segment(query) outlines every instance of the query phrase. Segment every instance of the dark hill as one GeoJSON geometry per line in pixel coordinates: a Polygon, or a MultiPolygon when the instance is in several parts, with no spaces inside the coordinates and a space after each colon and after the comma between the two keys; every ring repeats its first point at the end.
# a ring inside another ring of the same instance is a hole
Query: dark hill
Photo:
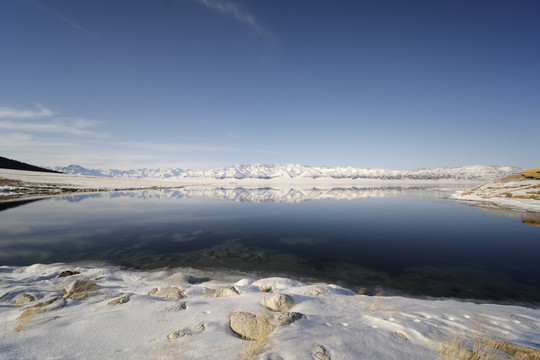
{"type": "Polygon", "coordinates": [[[59,172],[43,168],[14,160],[3,157],[0,156],[0,168],[17,170],[32,171],[40,172],[57,173],[61,173],[59,172]]]}

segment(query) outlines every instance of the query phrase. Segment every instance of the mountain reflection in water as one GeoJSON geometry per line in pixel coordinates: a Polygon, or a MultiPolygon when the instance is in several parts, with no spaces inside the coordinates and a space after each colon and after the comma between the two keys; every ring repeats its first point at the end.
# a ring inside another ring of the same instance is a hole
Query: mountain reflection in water
{"type": "Polygon", "coordinates": [[[170,199],[193,198],[206,198],[230,200],[243,203],[248,202],[260,203],[265,202],[288,203],[298,203],[311,200],[353,200],[369,198],[379,198],[403,194],[425,196],[427,192],[431,195],[447,194],[448,190],[425,185],[427,186],[385,186],[363,187],[331,187],[327,188],[311,187],[257,187],[253,188],[245,187],[199,187],[191,186],[175,189],[132,191],[119,191],[111,192],[73,195],[63,197],[69,201],[79,201],[87,198],[104,197],[112,198],[119,197],[127,197],[145,199],[170,199]]]}

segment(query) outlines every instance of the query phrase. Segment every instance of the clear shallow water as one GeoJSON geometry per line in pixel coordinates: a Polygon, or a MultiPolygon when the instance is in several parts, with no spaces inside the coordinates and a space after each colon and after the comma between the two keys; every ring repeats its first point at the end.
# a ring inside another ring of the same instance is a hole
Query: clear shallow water
{"type": "Polygon", "coordinates": [[[261,189],[221,189],[148,191],[66,196],[10,206],[3,204],[4,211],[0,212],[0,265],[27,265],[38,263],[96,261],[142,269],[174,267],[213,268],[261,272],[261,276],[279,275],[316,281],[334,282],[354,288],[367,288],[367,292],[394,291],[415,295],[528,302],[540,305],[540,228],[523,224],[521,219],[534,220],[537,215],[485,209],[446,199],[451,192],[443,189],[395,188],[380,189],[285,190],[261,189]]]}

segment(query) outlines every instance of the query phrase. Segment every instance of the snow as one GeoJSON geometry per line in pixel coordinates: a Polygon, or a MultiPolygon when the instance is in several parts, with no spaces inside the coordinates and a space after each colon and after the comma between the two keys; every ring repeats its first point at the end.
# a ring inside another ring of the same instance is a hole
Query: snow
{"type": "Polygon", "coordinates": [[[453,199],[480,203],[494,205],[499,207],[536,212],[540,212],[540,181],[533,179],[527,179],[518,175],[489,182],[476,187],[470,190],[462,191],[457,191],[450,197],[453,199]]]}
{"type": "Polygon", "coordinates": [[[264,297],[273,292],[290,295],[295,303],[291,311],[302,313],[304,317],[289,325],[278,325],[255,359],[313,359],[316,352],[325,352],[332,359],[436,359],[444,357],[437,352],[445,341],[461,333],[466,339],[481,338],[499,339],[540,350],[540,310],[511,305],[478,304],[448,299],[437,300],[361,295],[332,284],[305,284],[295,280],[281,278],[253,279],[244,274],[209,274],[191,269],[175,269],[150,272],[142,272],[102,266],[80,266],[63,264],[35,265],[25,267],[0,266],[1,359],[213,359],[240,359],[252,343],[236,337],[229,328],[229,313],[242,311],[273,315],[262,307],[264,297]],[[32,294],[39,298],[36,302],[59,299],[25,321],[17,320],[32,303],[17,306],[14,301],[23,293],[32,294]],[[81,280],[98,285],[84,300],[64,299],[63,288],[74,280],[81,280]],[[148,294],[154,288],[165,288],[177,285],[182,291],[183,299],[159,298],[148,294]],[[221,286],[234,286],[240,295],[233,297],[206,297],[204,292],[221,286]],[[62,270],[75,270],[81,274],[58,278],[62,270]],[[110,305],[111,301],[123,296],[128,302],[110,305]],[[168,335],[175,332],[188,334],[182,337],[169,339],[168,335]],[[214,279],[202,282],[209,275],[214,279]]]}

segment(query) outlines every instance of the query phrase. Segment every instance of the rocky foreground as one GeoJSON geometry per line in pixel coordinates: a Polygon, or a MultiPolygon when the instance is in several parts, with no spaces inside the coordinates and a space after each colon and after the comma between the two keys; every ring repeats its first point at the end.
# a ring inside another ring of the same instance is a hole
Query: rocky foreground
{"type": "Polygon", "coordinates": [[[38,264],[27,267],[0,267],[0,312],[2,340],[0,359],[252,359],[435,359],[440,358],[477,359],[480,354],[491,354],[489,359],[540,359],[540,310],[519,306],[480,304],[450,300],[424,300],[399,297],[369,296],[330,284],[307,284],[284,278],[253,279],[225,274],[222,280],[213,280],[201,273],[190,269],[149,272],[126,271],[108,267],[70,266],[63,264],[43,265],[38,264]]]}

